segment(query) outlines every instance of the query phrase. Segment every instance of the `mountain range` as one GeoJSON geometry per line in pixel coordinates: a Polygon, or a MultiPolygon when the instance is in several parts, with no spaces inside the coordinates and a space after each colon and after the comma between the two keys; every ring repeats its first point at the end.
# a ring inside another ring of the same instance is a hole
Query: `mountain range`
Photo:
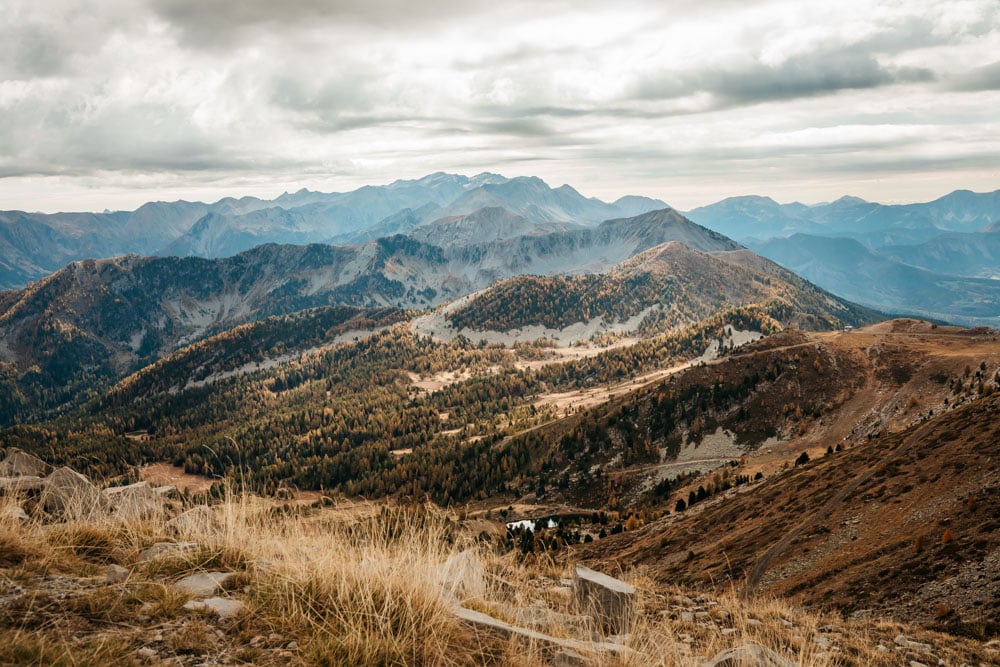
{"type": "MultiPolygon", "coordinates": [[[[250,322],[322,306],[423,309],[475,294],[463,312],[474,313],[479,303],[489,303],[507,313],[505,317],[452,313],[458,328],[509,330],[539,325],[557,329],[594,320],[611,324],[657,312],[660,330],[691,324],[726,308],[780,299],[818,321],[821,328],[874,320],[877,316],[828,295],[772,262],[753,255],[728,238],[693,223],[670,208],[586,227],[572,226],[561,230],[457,245],[457,235],[445,248],[399,234],[353,246],[265,244],[226,258],[128,256],[75,262],[23,289],[0,293],[0,359],[6,366],[12,394],[24,397],[23,403],[50,408],[87,398],[81,387],[100,387],[183,346],[250,322]],[[533,283],[530,300],[517,281],[524,275],[561,277],[533,283]],[[50,398],[28,400],[40,391],[50,398]]],[[[464,220],[449,218],[445,225],[462,225],[464,220]]]]}
{"type": "Polygon", "coordinates": [[[566,184],[554,189],[535,177],[507,178],[487,172],[474,177],[437,173],[415,180],[399,180],[384,186],[366,186],[347,193],[323,193],[301,190],[269,201],[252,197],[226,198],[212,204],[185,202],[151,202],[131,212],[41,214],[18,211],[0,211],[0,288],[17,288],[57,270],[71,261],[136,253],[143,255],[219,257],[230,256],[264,243],[359,243],[399,233],[408,233],[422,224],[474,214],[484,209],[504,209],[504,215],[520,218],[506,234],[528,223],[591,225],[608,219],[632,216],[667,206],[662,201],[628,195],[611,204],[585,197],[566,184]]]}
{"type": "Polygon", "coordinates": [[[692,220],[731,237],[832,292],[876,309],[974,325],[1000,325],[1000,260],[1000,191],[982,194],[961,190],[923,204],[885,205],[845,196],[831,203],[808,206],[798,203],[780,204],[767,197],[747,196],[730,198],[686,213],[692,220]]]}

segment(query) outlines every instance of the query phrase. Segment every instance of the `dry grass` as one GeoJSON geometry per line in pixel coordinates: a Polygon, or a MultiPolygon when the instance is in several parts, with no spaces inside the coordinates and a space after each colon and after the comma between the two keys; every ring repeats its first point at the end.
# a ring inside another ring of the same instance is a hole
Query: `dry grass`
{"type": "MultiPolygon", "coordinates": [[[[62,524],[0,519],[0,581],[35,590],[0,606],[0,664],[139,665],[138,651],[156,640],[160,655],[264,664],[353,665],[550,665],[554,647],[543,641],[512,638],[477,630],[458,621],[452,611],[455,600],[441,585],[441,565],[463,551],[475,570],[455,593],[467,606],[557,637],[588,639],[594,626],[578,617],[563,581],[571,569],[544,556],[525,564],[514,553],[495,553],[440,509],[378,506],[343,513],[334,509],[281,513],[270,502],[247,496],[231,496],[213,508],[220,527],[194,529],[181,537],[199,543],[199,549],[177,556],[140,564],[139,552],[152,543],[173,540],[162,519],[139,522],[90,516],[62,524]],[[246,613],[226,621],[184,610],[188,598],[170,585],[186,573],[216,569],[238,571],[236,596],[246,604],[246,613]],[[107,584],[101,575],[108,562],[128,566],[133,574],[125,583],[107,584]]],[[[749,602],[734,594],[698,598],[699,609],[708,609],[695,621],[680,618],[692,592],[662,587],[639,571],[627,577],[639,590],[639,600],[622,653],[590,652],[598,665],[684,665],[746,642],[763,645],[799,665],[814,667],[847,664],[891,665],[901,655],[877,650],[879,642],[891,644],[891,634],[910,630],[834,619],[836,634],[829,630],[830,620],[766,599],[749,602]]],[[[8,593],[0,584],[0,600],[8,593]]]]}

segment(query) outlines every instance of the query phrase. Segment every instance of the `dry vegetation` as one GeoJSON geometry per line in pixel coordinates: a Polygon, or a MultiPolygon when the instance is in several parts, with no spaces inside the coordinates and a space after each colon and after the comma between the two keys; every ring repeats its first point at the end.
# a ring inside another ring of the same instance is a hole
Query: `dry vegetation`
{"type": "MultiPolygon", "coordinates": [[[[103,516],[48,523],[37,516],[22,522],[10,516],[16,498],[2,499],[0,526],[0,664],[53,665],[212,664],[405,665],[552,664],[555,648],[546,641],[514,638],[466,624],[453,614],[456,603],[560,637],[574,637],[593,647],[592,664],[683,665],[753,642],[800,665],[897,664],[905,649],[892,642],[901,632],[927,642],[927,637],[895,625],[824,618],[771,599],[748,602],[734,594],[700,595],[656,584],[640,570],[625,575],[638,588],[638,603],[630,619],[631,633],[616,638],[616,653],[600,649],[592,622],[577,615],[566,585],[571,569],[532,554],[527,560],[498,548],[480,523],[464,523],[428,506],[294,509],[256,498],[231,496],[212,508],[214,519],[174,532],[161,520],[123,521],[103,516]],[[243,602],[242,611],[226,619],[184,608],[191,597],[171,585],[187,574],[219,570],[237,573],[221,596],[243,602]],[[144,561],[143,549],[163,541],[198,544],[189,550],[144,561]],[[110,565],[123,566],[129,573],[121,582],[106,574],[110,565]]],[[[956,664],[985,649],[971,641],[937,636],[931,638],[936,655],[956,664]]]]}

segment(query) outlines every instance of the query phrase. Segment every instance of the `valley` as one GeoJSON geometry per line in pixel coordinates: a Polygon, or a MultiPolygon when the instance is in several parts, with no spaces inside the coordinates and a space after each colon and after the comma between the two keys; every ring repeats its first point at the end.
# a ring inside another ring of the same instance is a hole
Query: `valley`
{"type": "MultiPolygon", "coordinates": [[[[657,613],[683,624],[721,604],[757,622],[773,600],[825,616],[824,626],[843,628],[833,640],[779,624],[766,638],[743,623],[683,625],[696,642],[650,634],[581,644],[576,630],[560,629],[557,644],[585,652],[645,651],[642,641],[659,642],[683,665],[695,648],[705,658],[738,646],[722,637],[740,638],[810,665],[845,664],[836,651],[853,651],[860,661],[846,664],[890,664],[903,654],[917,661],[917,643],[941,655],[985,655],[1000,628],[1000,585],[993,574],[1000,553],[1000,479],[995,478],[997,396],[1000,396],[1000,332],[890,316],[841,297],[651,199],[583,206],[573,191],[494,177],[479,185],[445,178],[435,186],[396,184],[415,198],[445,184],[460,188],[412,212],[374,225],[373,218],[353,229],[353,245],[264,243],[229,257],[124,257],[76,261],[20,290],[0,293],[0,444],[70,468],[108,488],[174,488],[165,518],[186,510],[261,530],[295,532],[294,542],[309,544],[313,523],[377,522],[397,513],[445,523],[451,543],[474,549],[476,560],[540,586],[548,570],[566,573],[581,565],[624,576],[645,592],[641,613],[648,624],[657,613]],[[405,235],[363,238],[396,223],[405,235]],[[600,219],[618,206],[633,216],[600,219]],[[246,506],[263,508],[261,518],[246,519],[246,506]],[[879,623],[904,623],[884,637],[879,623]],[[476,540],[455,542],[453,527],[476,540]]],[[[0,494],[16,524],[0,519],[0,538],[32,554],[35,542],[72,520],[18,494],[26,480],[12,476],[0,494]]],[[[449,602],[439,609],[468,623],[511,623],[515,634],[537,632],[524,619],[524,591],[469,595],[459,610],[449,602]]],[[[125,529],[120,518],[81,517],[81,530],[106,531],[114,561],[158,582],[159,571],[138,561],[121,530],[175,542],[149,517],[125,529]]],[[[197,533],[213,559],[267,595],[239,548],[210,533],[197,533]]],[[[968,308],[949,291],[919,288],[922,311],[968,308]]],[[[843,265],[842,275],[867,276],[877,284],[856,297],[892,292],[898,288],[887,273],[843,265]]],[[[545,613],[571,619],[578,611],[549,596],[545,613]]],[[[966,292],[988,316],[992,284],[966,292]]],[[[472,558],[434,543],[432,559],[472,558]]],[[[64,571],[88,571],[72,558],[54,561],[64,571]]],[[[327,206],[315,192],[303,206],[327,206]]],[[[838,248],[830,239],[811,241],[817,248],[838,248]]],[[[555,660],[548,648],[537,659],[545,665],[555,660]]],[[[438,540],[440,533],[414,535],[413,540],[438,540]]],[[[232,590],[225,599],[255,603],[232,590]]],[[[224,224],[217,215],[197,229],[224,224]]]]}

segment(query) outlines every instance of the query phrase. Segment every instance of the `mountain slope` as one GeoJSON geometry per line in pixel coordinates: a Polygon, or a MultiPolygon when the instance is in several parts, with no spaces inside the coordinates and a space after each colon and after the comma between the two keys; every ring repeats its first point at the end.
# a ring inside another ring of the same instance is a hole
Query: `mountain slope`
{"type": "Polygon", "coordinates": [[[1000,278],[1000,229],[992,231],[987,230],[970,233],[951,233],[943,234],[920,245],[888,246],[879,249],[879,254],[909,265],[916,266],[936,273],[970,277],[991,278],[1000,278]]]}
{"type": "Polygon", "coordinates": [[[794,285],[778,277],[794,278],[775,265],[763,261],[753,268],[742,265],[738,257],[747,251],[718,251],[712,255],[691,249],[676,240],[649,249],[606,273],[551,277],[524,276],[501,282],[448,311],[447,317],[455,329],[506,331],[536,326],[557,329],[591,321],[620,322],[642,315],[643,319],[633,330],[651,329],[665,330],[703,320],[721,310],[746,304],[782,301],[795,310],[814,318],[812,327],[826,328],[860,324],[875,315],[838,300],[797,278],[794,285]]]}
{"type": "Polygon", "coordinates": [[[937,274],[882,257],[854,240],[845,238],[829,238],[798,234],[785,239],[774,239],[764,242],[747,242],[752,249],[822,287],[846,298],[880,310],[899,313],[910,313],[968,324],[1000,324],[1000,281],[956,277],[937,274]]]}

